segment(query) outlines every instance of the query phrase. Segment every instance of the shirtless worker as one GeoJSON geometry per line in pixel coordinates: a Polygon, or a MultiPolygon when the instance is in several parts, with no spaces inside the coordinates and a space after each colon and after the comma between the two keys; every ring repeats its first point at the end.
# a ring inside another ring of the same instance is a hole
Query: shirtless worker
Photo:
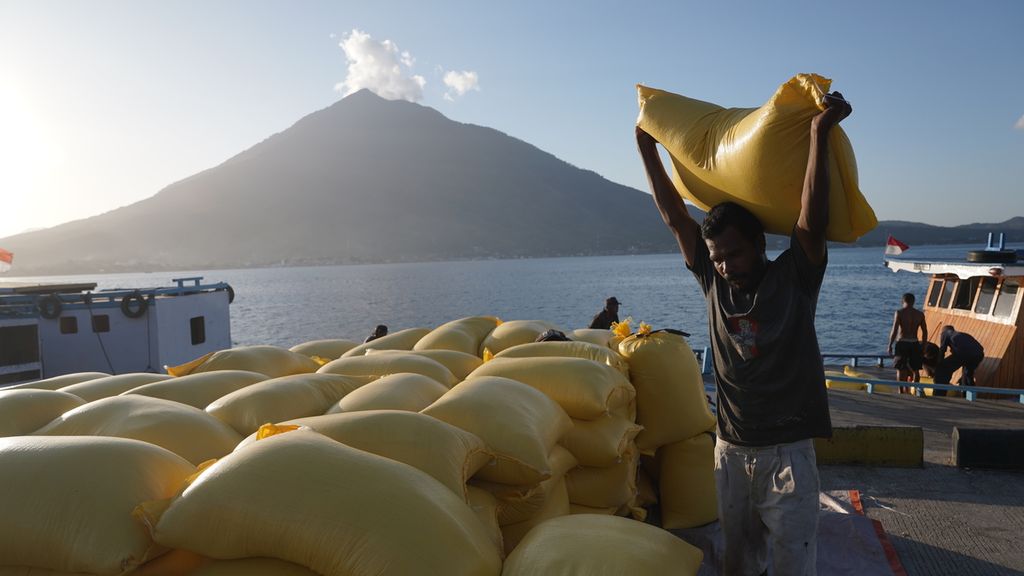
{"type": "Polygon", "coordinates": [[[767,568],[767,553],[770,545],[774,576],[815,574],[819,484],[812,438],[832,436],[822,361],[814,327],[816,303],[827,262],[826,231],[829,213],[829,181],[827,139],[830,130],[853,110],[838,92],[825,99],[827,108],[815,116],[810,125],[810,144],[799,217],[791,233],[790,248],[773,261],[766,259],[763,226],[756,216],[731,201],[712,208],[700,226],[692,219],[661,163],[654,137],[638,127],[635,135],[658,209],[677,240],[688,269],[694,274],[706,297],[718,398],[718,419],[715,472],[724,545],[722,575],[761,575],[767,568]]]}
{"type": "MultiPolygon", "coordinates": [[[[893,324],[889,337],[888,354],[894,355],[894,366],[897,371],[897,379],[902,382],[919,382],[922,365],[922,359],[923,343],[928,341],[928,331],[924,313],[914,307],[916,297],[911,293],[905,293],[902,298],[902,308],[895,312],[893,324]]],[[[909,387],[900,386],[900,393],[909,392],[909,387]]]]}

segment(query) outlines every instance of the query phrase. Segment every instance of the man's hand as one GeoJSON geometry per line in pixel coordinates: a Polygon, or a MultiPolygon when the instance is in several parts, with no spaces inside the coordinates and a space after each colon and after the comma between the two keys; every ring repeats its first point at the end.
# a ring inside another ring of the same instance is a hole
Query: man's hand
{"type": "Polygon", "coordinates": [[[833,126],[838,124],[844,119],[852,113],[852,106],[845,100],[840,92],[833,92],[825,96],[824,101],[827,107],[812,119],[812,127],[822,133],[827,133],[833,126]]]}

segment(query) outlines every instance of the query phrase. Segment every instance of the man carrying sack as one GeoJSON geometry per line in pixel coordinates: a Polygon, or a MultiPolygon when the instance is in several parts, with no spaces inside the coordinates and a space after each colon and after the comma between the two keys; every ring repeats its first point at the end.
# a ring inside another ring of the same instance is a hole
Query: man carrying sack
{"type": "Polygon", "coordinates": [[[718,397],[718,430],[715,470],[724,547],[722,573],[728,575],[760,575],[767,569],[768,546],[772,547],[772,574],[815,574],[819,483],[812,438],[832,436],[823,367],[814,326],[817,299],[827,263],[826,231],[829,221],[828,137],[830,130],[853,111],[838,92],[824,96],[824,109],[810,121],[810,146],[797,220],[792,228],[790,248],[773,261],[766,258],[764,228],[759,218],[735,202],[714,205],[701,226],[693,220],[660,161],[655,138],[637,126],[638,146],[659,211],[676,238],[688,269],[694,274],[706,297],[718,397]]]}

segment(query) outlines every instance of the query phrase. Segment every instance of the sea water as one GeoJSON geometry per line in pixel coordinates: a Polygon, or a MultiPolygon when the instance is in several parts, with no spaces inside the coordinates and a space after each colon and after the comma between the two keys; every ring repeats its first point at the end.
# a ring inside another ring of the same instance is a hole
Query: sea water
{"type": "MultiPolygon", "coordinates": [[[[12,281],[71,282],[97,282],[97,289],[170,286],[172,277],[203,276],[206,283],[228,282],[237,294],[231,309],[232,341],[237,345],[269,344],[287,347],[314,339],[345,338],[361,341],[379,324],[387,324],[392,332],[408,327],[432,327],[457,318],[474,315],[495,315],[504,320],[546,319],[568,330],[587,326],[609,295],[621,300],[620,315],[661,328],[674,328],[690,333],[691,346],[698,349],[709,344],[705,303],[697,284],[679,254],[557,258],[218,270],[2,279],[12,281]]],[[[885,269],[881,248],[840,248],[829,251],[829,264],[818,302],[816,324],[822,353],[884,354],[895,311],[904,292],[914,293],[923,302],[929,276],[885,269]]],[[[915,246],[903,256],[914,259],[941,258],[963,259],[966,251],[977,246],[915,246]]]]}

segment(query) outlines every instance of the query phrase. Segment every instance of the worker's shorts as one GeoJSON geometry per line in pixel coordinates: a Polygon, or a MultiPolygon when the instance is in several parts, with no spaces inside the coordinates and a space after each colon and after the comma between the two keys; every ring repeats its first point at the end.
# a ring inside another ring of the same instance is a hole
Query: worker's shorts
{"type": "Polygon", "coordinates": [[[816,563],[816,540],[819,509],[819,481],[814,448],[812,440],[762,447],[745,447],[731,444],[719,438],[715,450],[715,472],[719,503],[719,516],[724,542],[720,573],[725,576],[758,576],[766,570],[770,548],[773,575],[814,575],[816,563]]]}
{"type": "Polygon", "coordinates": [[[895,343],[894,356],[894,367],[898,370],[907,370],[916,371],[921,370],[923,359],[921,342],[914,340],[900,340],[895,343]]]}

